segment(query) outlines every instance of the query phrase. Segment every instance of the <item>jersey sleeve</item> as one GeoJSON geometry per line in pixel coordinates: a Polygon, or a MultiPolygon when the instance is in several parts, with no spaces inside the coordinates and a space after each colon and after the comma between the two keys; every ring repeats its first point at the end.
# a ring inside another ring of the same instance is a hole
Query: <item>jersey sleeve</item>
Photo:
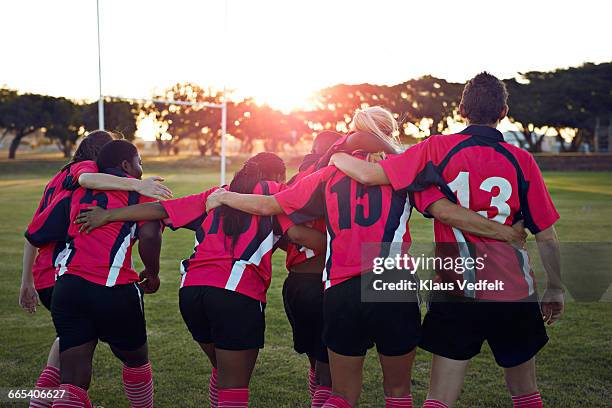
{"type": "Polygon", "coordinates": [[[443,179],[436,169],[435,162],[434,148],[436,137],[434,136],[424,141],[419,143],[408,149],[404,153],[397,155],[393,155],[389,158],[378,163],[383,169],[394,190],[408,189],[410,191],[421,191],[434,184],[441,186],[446,185],[443,179]]]}
{"type": "Polygon", "coordinates": [[[219,187],[215,187],[204,192],[176,199],[164,201],[160,202],[168,214],[168,218],[163,222],[172,229],[187,228],[197,220],[201,220],[206,214],[206,201],[209,195],[219,187]]]}
{"type": "Polygon", "coordinates": [[[325,184],[329,176],[336,170],[335,167],[326,167],[292,184],[289,188],[281,191],[274,196],[284,212],[294,224],[300,224],[318,219],[323,217],[325,213],[325,196],[324,192],[325,184]]]}
{"type": "Polygon", "coordinates": [[[430,218],[432,217],[427,210],[428,207],[435,202],[446,197],[436,186],[430,186],[424,190],[411,193],[410,197],[413,204],[416,209],[422,214],[426,217],[430,218]]]}
{"type": "Polygon", "coordinates": [[[527,175],[527,184],[526,203],[523,203],[523,214],[525,222],[525,227],[529,229],[531,233],[536,234],[552,226],[560,217],[545,184],[540,170],[532,156],[530,155],[530,160],[527,175]]]}
{"type": "Polygon", "coordinates": [[[87,173],[98,173],[98,167],[94,161],[87,160],[72,164],[69,168],[69,172],[65,179],[62,187],[66,190],[72,191],[79,187],[78,181],[80,176],[87,173]]]}

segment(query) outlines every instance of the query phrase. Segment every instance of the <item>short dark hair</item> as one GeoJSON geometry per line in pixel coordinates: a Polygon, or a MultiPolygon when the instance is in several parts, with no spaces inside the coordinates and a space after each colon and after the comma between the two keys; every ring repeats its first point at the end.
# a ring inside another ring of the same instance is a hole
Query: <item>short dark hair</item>
{"type": "Polygon", "coordinates": [[[104,145],[97,158],[97,165],[99,170],[102,170],[112,168],[118,168],[123,161],[131,161],[138,153],[136,146],[127,140],[114,140],[104,145]]]}
{"type": "Polygon", "coordinates": [[[465,117],[472,123],[479,124],[491,124],[497,122],[504,107],[507,103],[508,93],[505,85],[501,80],[485,71],[477,75],[467,82],[463,90],[461,103],[463,104],[465,117]]]}

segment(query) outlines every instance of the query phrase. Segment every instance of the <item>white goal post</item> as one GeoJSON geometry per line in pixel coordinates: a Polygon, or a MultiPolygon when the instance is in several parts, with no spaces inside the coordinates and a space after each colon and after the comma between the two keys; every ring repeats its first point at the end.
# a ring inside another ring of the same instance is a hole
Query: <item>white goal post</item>
{"type": "MultiPolygon", "coordinates": [[[[100,35],[100,0],[96,0],[97,22],[98,72],[98,125],[99,129],[104,130],[104,98],[109,98],[137,102],[141,102],[158,104],[177,105],[203,107],[221,109],[221,132],[220,173],[220,185],[225,185],[226,181],[226,142],[227,120],[227,108],[226,89],[223,85],[223,90],[222,103],[218,104],[206,102],[194,102],[170,100],[158,99],[134,98],[118,96],[103,95],[102,88],[101,40],[100,35]]],[[[227,0],[225,0],[225,22],[227,22],[227,0]]]]}

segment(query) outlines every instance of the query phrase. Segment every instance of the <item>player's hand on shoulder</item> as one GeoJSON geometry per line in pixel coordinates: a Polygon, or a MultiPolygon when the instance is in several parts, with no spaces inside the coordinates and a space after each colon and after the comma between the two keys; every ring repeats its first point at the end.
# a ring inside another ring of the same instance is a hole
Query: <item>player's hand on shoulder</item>
{"type": "Polygon", "coordinates": [[[367,161],[373,163],[378,163],[378,162],[386,159],[386,154],[383,152],[379,152],[375,153],[369,153],[367,156],[367,161]]]}
{"type": "Polygon", "coordinates": [[[228,191],[223,188],[219,188],[212,193],[207,197],[206,206],[206,212],[210,212],[213,209],[218,207],[222,205],[221,199],[222,195],[228,191]]]}
{"type": "Polygon", "coordinates": [[[507,229],[508,234],[505,240],[510,243],[519,248],[524,249],[526,245],[527,234],[524,227],[523,221],[518,221],[520,222],[515,223],[512,227],[507,229]]]}
{"type": "Polygon", "coordinates": [[[76,217],[75,224],[80,224],[79,233],[84,231],[88,233],[94,229],[102,226],[108,223],[108,218],[109,212],[101,207],[92,206],[94,207],[88,207],[87,210],[83,211],[76,217]]]}
{"type": "Polygon", "coordinates": [[[149,273],[146,269],[139,274],[139,284],[143,289],[145,294],[151,294],[157,292],[160,286],[160,281],[158,273],[154,275],[149,273]]]}
{"type": "Polygon", "coordinates": [[[154,176],[141,180],[136,191],[140,194],[154,199],[161,200],[171,199],[173,195],[172,191],[161,182],[165,180],[159,176],[154,176]]]}
{"type": "Polygon", "coordinates": [[[19,303],[22,308],[29,313],[33,313],[36,312],[36,309],[39,304],[38,294],[33,284],[22,284],[20,288],[19,303]]]}
{"type": "Polygon", "coordinates": [[[541,300],[541,310],[544,322],[550,325],[557,321],[560,317],[564,309],[565,291],[561,288],[552,288],[548,287],[545,291],[541,300]]]}

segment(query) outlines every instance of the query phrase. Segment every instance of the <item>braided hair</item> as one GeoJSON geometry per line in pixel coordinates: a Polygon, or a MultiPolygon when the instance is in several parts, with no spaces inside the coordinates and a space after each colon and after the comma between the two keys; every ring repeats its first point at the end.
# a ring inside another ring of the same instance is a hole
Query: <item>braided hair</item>
{"type": "Polygon", "coordinates": [[[99,153],[102,149],[103,146],[114,139],[114,134],[110,132],[102,130],[96,130],[84,137],[74,154],[71,161],[64,167],[64,169],[68,168],[72,164],[87,160],[96,161],[99,153]]]}
{"type": "MultiPolygon", "coordinates": [[[[248,194],[252,193],[258,183],[267,180],[276,181],[279,177],[284,179],[286,169],[283,160],[278,156],[272,153],[264,152],[251,157],[235,175],[229,186],[229,191],[240,193],[248,194]]],[[[223,219],[222,227],[225,235],[232,238],[232,248],[234,247],[240,235],[248,230],[251,215],[224,205],[219,209],[220,215],[223,219]]]]}

